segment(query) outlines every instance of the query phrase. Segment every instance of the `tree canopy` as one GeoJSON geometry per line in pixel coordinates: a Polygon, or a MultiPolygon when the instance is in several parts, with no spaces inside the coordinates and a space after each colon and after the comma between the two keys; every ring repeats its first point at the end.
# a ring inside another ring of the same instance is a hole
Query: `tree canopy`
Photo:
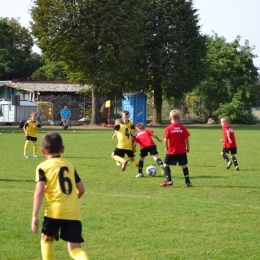
{"type": "Polygon", "coordinates": [[[205,67],[206,44],[205,37],[200,35],[198,21],[198,17],[191,1],[183,0],[167,0],[163,1],[149,0],[116,0],[112,1],[72,0],[68,1],[60,0],[34,0],[34,5],[31,10],[33,21],[31,25],[33,34],[36,38],[38,45],[49,60],[64,63],[70,79],[76,83],[93,85],[92,98],[93,113],[92,117],[93,123],[99,123],[99,93],[116,92],[121,94],[125,91],[140,90],[146,92],[153,93],[155,108],[155,121],[160,123],[161,119],[162,96],[181,96],[201,81],[205,67]]]}
{"type": "Polygon", "coordinates": [[[33,39],[27,28],[21,26],[18,20],[5,18],[0,18],[0,38],[1,36],[0,45],[0,61],[1,59],[0,68],[0,80],[22,79],[29,78],[33,71],[37,69],[40,65],[40,54],[32,53],[33,39]]]}
{"type": "Polygon", "coordinates": [[[252,52],[254,48],[249,46],[249,40],[245,41],[244,45],[240,45],[240,36],[237,36],[235,40],[227,43],[225,37],[219,37],[215,32],[212,37],[208,37],[207,44],[207,57],[208,69],[206,77],[199,86],[194,89],[192,93],[200,99],[201,109],[199,109],[209,117],[227,115],[233,119],[233,122],[248,123],[250,122],[252,118],[248,112],[250,107],[257,106],[259,101],[259,88],[257,67],[254,66],[253,59],[255,56],[252,52]]]}

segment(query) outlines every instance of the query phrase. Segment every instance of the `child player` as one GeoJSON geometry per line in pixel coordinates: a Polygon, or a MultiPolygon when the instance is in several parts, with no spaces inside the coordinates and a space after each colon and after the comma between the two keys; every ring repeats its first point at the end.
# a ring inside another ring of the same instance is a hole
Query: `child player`
{"type": "Polygon", "coordinates": [[[229,117],[226,116],[221,119],[221,123],[224,139],[220,139],[221,142],[223,142],[223,147],[221,153],[221,155],[226,162],[227,162],[227,167],[225,168],[229,169],[231,166],[233,160],[234,165],[236,170],[239,171],[239,168],[237,160],[235,156],[235,155],[237,152],[237,147],[235,138],[234,131],[230,125],[229,126],[230,121],[229,117]],[[226,154],[229,153],[230,150],[232,162],[231,162],[226,154]]]}
{"type": "Polygon", "coordinates": [[[80,178],[76,171],[75,167],[66,159],[62,158],[60,154],[64,152],[64,148],[61,136],[58,133],[50,132],[43,136],[42,141],[42,152],[47,160],[38,165],[36,169],[36,186],[34,194],[34,199],[31,226],[32,232],[37,233],[39,228],[39,220],[38,216],[43,199],[45,194],[47,202],[45,205],[45,213],[44,220],[42,224],[41,235],[41,244],[42,260],[55,260],[54,256],[53,241],[60,238],[67,242],[68,251],[70,256],[74,259],[79,260],[87,260],[88,258],[87,254],[81,247],[81,243],[84,242],[81,234],[82,232],[81,216],[79,202],[79,198],[84,194],[85,190],[80,178]]]}
{"type": "Polygon", "coordinates": [[[152,155],[154,159],[162,171],[162,175],[165,176],[164,168],[163,164],[161,160],[158,156],[157,148],[156,145],[153,140],[152,137],[156,138],[159,142],[163,142],[162,141],[156,134],[154,134],[152,130],[147,130],[145,129],[145,125],[142,123],[137,123],[136,126],[137,133],[134,137],[133,150],[136,151],[136,146],[137,142],[139,144],[141,149],[140,152],[140,157],[139,161],[138,174],[135,176],[138,178],[143,177],[143,173],[142,173],[144,161],[145,158],[148,154],[148,152],[152,155]]]}
{"type": "MultiPolygon", "coordinates": [[[[128,129],[129,132],[133,137],[135,133],[135,127],[133,122],[129,120],[130,116],[130,115],[129,111],[125,110],[122,113],[122,121],[124,122],[122,122],[128,129]]],[[[112,137],[113,140],[116,136],[116,131],[115,131],[112,137]]],[[[121,163],[117,161],[118,162],[116,162],[118,166],[122,164],[121,163]]],[[[127,161],[129,161],[129,158],[126,158],[127,161]]]]}
{"type": "Polygon", "coordinates": [[[112,151],[111,157],[122,164],[122,171],[125,171],[128,160],[129,159],[124,159],[125,154],[126,155],[128,156],[131,163],[137,168],[138,168],[137,162],[134,159],[132,136],[128,129],[123,123],[121,118],[115,120],[115,125],[109,125],[103,124],[103,126],[108,128],[112,128],[115,130],[117,139],[118,139],[118,142],[117,146],[113,152],[112,151]]]}
{"type": "Polygon", "coordinates": [[[36,120],[37,116],[37,113],[33,112],[35,113],[32,113],[29,120],[24,124],[23,129],[25,133],[26,137],[26,141],[24,147],[24,156],[25,158],[29,158],[28,151],[29,142],[32,141],[33,143],[33,157],[35,158],[39,157],[37,155],[37,131],[41,131],[42,129],[40,123],[36,120]]]}
{"type": "Polygon", "coordinates": [[[170,113],[170,118],[171,123],[166,129],[164,135],[164,143],[166,155],[164,162],[165,171],[166,177],[166,181],[159,186],[164,187],[172,185],[174,184],[171,178],[171,171],[169,165],[175,165],[178,163],[182,169],[185,178],[185,182],[187,187],[191,187],[192,185],[189,179],[189,171],[187,165],[188,161],[187,160],[187,153],[190,149],[189,142],[189,137],[190,135],[186,128],[181,124],[179,123],[180,117],[180,110],[172,110],[170,113]]]}

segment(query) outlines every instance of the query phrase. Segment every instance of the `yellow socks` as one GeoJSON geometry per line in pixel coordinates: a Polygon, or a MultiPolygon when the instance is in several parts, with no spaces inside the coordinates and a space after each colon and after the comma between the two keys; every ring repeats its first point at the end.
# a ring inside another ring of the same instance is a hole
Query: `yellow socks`
{"type": "Polygon", "coordinates": [[[33,154],[36,155],[37,153],[37,142],[33,142],[33,154]]]}
{"type": "Polygon", "coordinates": [[[24,147],[24,155],[26,155],[28,150],[29,142],[31,141],[26,140],[24,147]]]}
{"type": "MultiPolygon", "coordinates": [[[[52,241],[45,241],[41,240],[41,245],[42,259],[45,260],[54,260],[54,256],[53,243],[52,241]]],[[[84,259],[83,257],[82,259],[84,259]]]]}
{"type": "Polygon", "coordinates": [[[115,159],[113,160],[119,161],[122,165],[125,161],[125,159],[119,156],[115,155],[113,158],[115,159]]]}
{"type": "Polygon", "coordinates": [[[134,167],[138,169],[138,164],[135,160],[131,162],[134,167]]]}
{"type": "Polygon", "coordinates": [[[89,260],[89,259],[85,251],[81,248],[77,248],[73,249],[71,252],[70,250],[70,255],[73,259],[78,260],[89,260]]]}

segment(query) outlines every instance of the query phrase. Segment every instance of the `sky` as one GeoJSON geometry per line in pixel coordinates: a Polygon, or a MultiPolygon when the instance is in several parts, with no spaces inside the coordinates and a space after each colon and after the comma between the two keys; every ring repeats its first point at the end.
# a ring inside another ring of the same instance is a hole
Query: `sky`
{"type": "MultiPolygon", "coordinates": [[[[258,29],[260,22],[260,15],[259,0],[246,0],[248,1],[240,0],[193,0],[194,8],[198,10],[197,13],[200,19],[199,23],[201,26],[201,33],[209,35],[213,35],[213,31],[219,35],[225,37],[226,41],[230,42],[234,41],[237,36],[241,36],[240,44],[244,46],[245,40],[249,40],[249,44],[251,47],[255,46],[255,50],[251,51],[259,57],[254,59],[254,64],[260,69],[260,34],[258,29]]],[[[5,17],[12,18],[10,17],[18,18],[22,26],[29,27],[29,22],[31,19],[28,11],[31,4],[32,6],[31,0],[9,0],[1,3],[0,12],[0,17],[5,17]]],[[[34,46],[33,51],[40,52],[36,45],[34,46]]]]}

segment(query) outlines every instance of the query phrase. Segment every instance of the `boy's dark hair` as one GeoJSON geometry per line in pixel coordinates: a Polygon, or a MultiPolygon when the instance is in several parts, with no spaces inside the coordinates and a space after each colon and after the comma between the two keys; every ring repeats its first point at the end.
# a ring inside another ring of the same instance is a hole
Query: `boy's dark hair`
{"type": "Polygon", "coordinates": [[[49,154],[60,153],[61,149],[63,145],[62,139],[60,135],[57,133],[53,132],[49,132],[44,135],[42,139],[42,148],[49,154]]]}
{"type": "Polygon", "coordinates": [[[123,113],[121,114],[129,115],[130,114],[129,111],[125,110],[121,112],[123,113]]]}

